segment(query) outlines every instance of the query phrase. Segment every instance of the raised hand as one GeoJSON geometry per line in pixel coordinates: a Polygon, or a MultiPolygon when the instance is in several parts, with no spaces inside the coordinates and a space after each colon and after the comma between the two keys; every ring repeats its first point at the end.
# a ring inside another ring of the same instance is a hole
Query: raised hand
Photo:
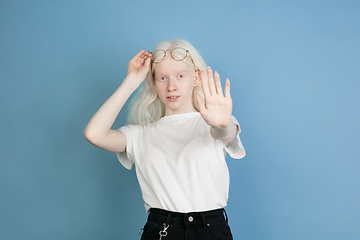
{"type": "Polygon", "coordinates": [[[99,109],[90,120],[84,131],[84,134],[87,140],[97,147],[114,152],[122,152],[126,151],[127,141],[126,136],[120,131],[111,129],[112,126],[116,118],[126,102],[133,93],[145,78],[149,70],[152,54],[143,50],[139,51],[128,64],[128,74],[119,87],[99,109]]]}
{"type": "Polygon", "coordinates": [[[215,128],[220,129],[225,128],[229,126],[231,117],[232,109],[232,101],[230,93],[230,83],[229,79],[226,80],[224,95],[222,88],[219,74],[215,71],[214,76],[212,70],[209,66],[207,72],[207,80],[203,70],[200,74],[200,78],[205,100],[205,104],[204,102],[199,94],[196,95],[197,102],[200,110],[200,114],[207,123],[209,125],[215,128]]]}
{"type": "Polygon", "coordinates": [[[131,77],[135,77],[135,78],[139,79],[140,83],[144,80],[149,70],[150,66],[151,59],[152,53],[144,50],[141,50],[140,52],[136,54],[132,60],[128,63],[128,71],[127,75],[131,77]]]}

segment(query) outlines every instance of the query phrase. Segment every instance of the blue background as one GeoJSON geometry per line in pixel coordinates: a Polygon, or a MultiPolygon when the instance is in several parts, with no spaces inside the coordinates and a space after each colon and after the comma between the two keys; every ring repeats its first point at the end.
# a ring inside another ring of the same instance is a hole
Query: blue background
{"type": "MultiPolygon", "coordinates": [[[[227,209],[234,238],[251,240],[360,239],[360,165],[359,160],[360,108],[359,85],[360,75],[360,2],[347,0],[313,1],[306,0],[298,1],[158,1],[27,1],[13,0],[0,3],[0,190],[0,239],[62,239],[139,239],[138,232],[146,221],[146,215],[134,170],[128,172],[117,160],[115,154],[98,149],[87,142],[83,136],[83,131],[90,118],[119,85],[126,74],[128,61],[142,48],[152,50],[160,41],[181,38],[190,41],[201,53],[208,65],[218,71],[223,78],[229,77],[232,84],[231,91],[234,103],[233,113],[241,123],[242,129],[241,137],[248,155],[240,161],[227,158],[231,176],[230,197],[227,209]]],[[[127,111],[123,111],[113,126],[117,128],[125,123],[127,111]]]]}

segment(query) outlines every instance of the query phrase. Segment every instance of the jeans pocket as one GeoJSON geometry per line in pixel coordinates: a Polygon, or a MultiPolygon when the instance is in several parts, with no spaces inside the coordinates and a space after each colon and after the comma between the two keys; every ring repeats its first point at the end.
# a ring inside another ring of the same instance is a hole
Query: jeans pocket
{"type": "Polygon", "coordinates": [[[232,240],[233,238],[229,225],[225,222],[221,223],[211,224],[209,228],[210,233],[215,239],[224,240],[232,240]]]}
{"type": "Polygon", "coordinates": [[[163,226],[161,223],[147,222],[144,227],[141,238],[141,240],[156,240],[154,239],[158,240],[160,236],[159,233],[163,228],[163,226]]]}

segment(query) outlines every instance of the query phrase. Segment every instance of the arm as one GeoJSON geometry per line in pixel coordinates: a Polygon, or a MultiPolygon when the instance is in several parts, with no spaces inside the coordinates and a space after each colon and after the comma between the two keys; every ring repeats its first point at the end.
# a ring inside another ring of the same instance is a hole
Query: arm
{"type": "Polygon", "coordinates": [[[223,93],[219,74],[216,71],[214,75],[210,67],[207,70],[208,79],[206,82],[206,78],[204,72],[200,72],[200,77],[204,94],[205,104],[200,95],[196,96],[200,111],[201,115],[211,128],[210,132],[212,136],[216,139],[223,141],[225,145],[230,142],[234,139],[238,131],[238,127],[233,123],[231,121],[232,105],[232,101],[230,93],[230,83],[229,79],[226,80],[224,95],[223,93]]]}
{"type": "Polygon", "coordinates": [[[151,54],[142,49],[129,63],[127,76],[119,87],[91,118],[84,131],[85,138],[92,144],[102,149],[113,152],[122,152],[126,151],[127,141],[125,134],[120,131],[110,129],[122,108],[131,95],[139,86],[145,78],[150,68],[151,54]]]}
{"type": "Polygon", "coordinates": [[[227,128],[217,128],[211,127],[210,132],[213,137],[222,141],[226,145],[230,142],[236,137],[238,130],[238,126],[236,125],[232,122],[230,122],[227,128]]]}

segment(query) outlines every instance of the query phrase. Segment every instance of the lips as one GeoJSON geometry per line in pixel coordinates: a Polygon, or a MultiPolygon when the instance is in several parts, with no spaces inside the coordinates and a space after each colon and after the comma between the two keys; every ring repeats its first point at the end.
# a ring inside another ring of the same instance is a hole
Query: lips
{"type": "Polygon", "coordinates": [[[175,100],[179,99],[180,96],[169,96],[166,98],[170,101],[177,101],[175,100]]]}

